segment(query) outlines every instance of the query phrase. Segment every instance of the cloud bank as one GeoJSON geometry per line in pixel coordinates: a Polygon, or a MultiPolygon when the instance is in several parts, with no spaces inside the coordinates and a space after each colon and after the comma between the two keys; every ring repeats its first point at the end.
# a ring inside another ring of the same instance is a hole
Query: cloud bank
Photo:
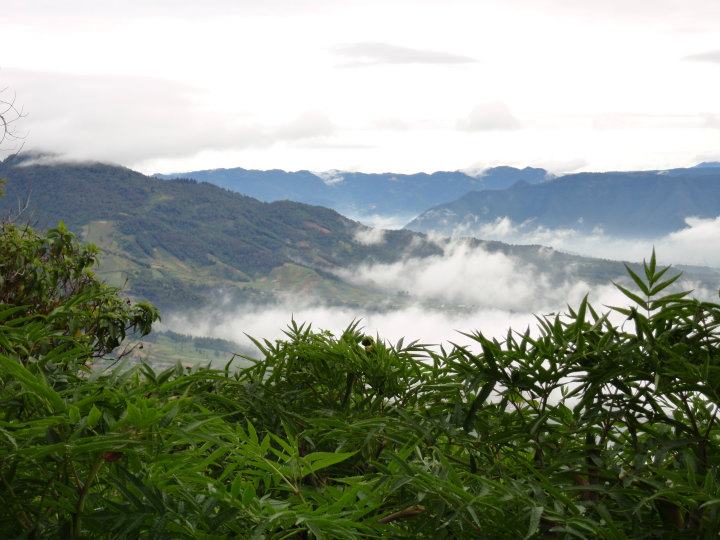
{"type": "Polygon", "coordinates": [[[538,244],[553,247],[557,250],[589,256],[616,260],[639,261],[648,256],[654,247],[664,261],[673,264],[683,264],[709,266],[720,268],[720,226],[720,216],[713,219],[705,219],[693,217],[686,218],[686,227],[662,237],[647,239],[622,238],[608,235],[598,229],[589,234],[573,229],[552,229],[536,226],[531,222],[517,223],[506,217],[500,218],[491,223],[481,224],[469,222],[455,228],[451,236],[455,237],[472,236],[489,240],[497,240],[517,244],[538,244]]]}
{"type": "Polygon", "coordinates": [[[475,63],[475,59],[467,56],[439,51],[419,49],[378,42],[361,42],[336,46],[334,53],[349,60],[342,66],[346,67],[360,67],[384,64],[423,64],[446,65],[475,63]]]}
{"type": "Polygon", "coordinates": [[[564,279],[559,281],[548,272],[552,269],[542,270],[500,253],[489,253],[481,248],[471,248],[465,241],[449,243],[443,255],[421,259],[411,258],[392,264],[368,264],[342,272],[342,277],[355,285],[386,291],[389,297],[405,292],[406,304],[390,309],[356,308],[329,306],[311,298],[296,298],[268,306],[248,305],[210,307],[203,312],[167,314],[163,320],[167,327],[178,332],[229,339],[248,346],[250,342],[246,335],[271,339],[281,338],[284,325],[293,318],[298,322],[311,322],[315,328],[340,332],[354,320],[361,319],[366,333],[380,336],[393,342],[401,338],[420,341],[427,344],[452,343],[470,345],[472,341],[460,333],[479,330],[488,336],[502,338],[510,327],[520,331],[537,324],[532,313],[545,314],[564,310],[567,304],[577,305],[588,291],[593,303],[600,308],[603,304],[616,305],[624,303],[622,296],[611,284],[593,287],[580,279],[564,279]]]}
{"type": "Polygon", "coordinates": [[[89,159],[128,164],[163,157],[182,157],[206,150],[226,150],[271,146],[279,142],[321,140],[335,135],[336,127],[327,115],[317,110],[309,110],[283,123],[273,125],[260,123],[251,115],[221,113],[208,104],[204,93],[187,84],[148,77],[132,76],[88,75],[7,69],[3,71],[4,79],[9,80],[28,114],[22,121],[22,129],[27,132],[25,148],[62,154],[72,159],[89,159]]]}
{"type": "Polygon", "coordinates": [[[499,102],[491,102],[477,105],[469,114],[466,118],[462,119],[458,122],[458,128],[465,131],[507,130],[515,130],[520,128],[521,124],[513,114],[505,103],[499,102]]]}

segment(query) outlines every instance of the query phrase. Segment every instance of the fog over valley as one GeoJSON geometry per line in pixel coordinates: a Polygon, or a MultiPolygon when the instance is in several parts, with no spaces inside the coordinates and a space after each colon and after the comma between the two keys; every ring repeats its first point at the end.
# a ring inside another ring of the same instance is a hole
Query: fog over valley
{"type": "MultiPolygon", "coordinates": [[[[587,293],[590,303],[601,312],[609,311],[609,306],[626,306],[629,300],[611,284],[591,284],[575,276],[572,269],[562,273],[555,271],[551,265],[531,264],[501,253],[492,253],[461,240],[444,243],[443,254],[422,258],[407,258],[390,264],[365,264],[337,272],[343,279],[369,291],[379,290],[394,298],[395,305],[379,301],[375,306],[368,304],[357,307],[331,305],[308,294],[282,295],[279,301],[264,305],[234,303],[226,301],[208,305],[204,309],[167,313],[163,320],[163,327],[183,334],[221,338],[241,344],[251,355],[254,348],[249,338],[282,339],[286,325],[292,319],[298,323],[310,323],[315,328],[330,331],[338,335],[354,321],[359,320],[364,332],[395,343],[402,338],[407,342],[416,340],[425,344],[449,346],[453,343],[472,347],[478,344],[463,334],[481,331],[486,337],[503,339],[509,328],[522,333],[528,328],[537,335],[537,316],[561,314],[578,305],[587,293]]],[[[695,297],[711,301],[717,293],[710,282],[681,279],[676,290],[692,290],[695,297]]],[[[624,276],[618,272],[617,278],[622,284],[630,285],[624,276]]],[[[610,319],[621,324],[623,317],[614,313],[610,319]]],[[[720,277],[720,270],[709,274],[720,277]]],[[[379,237],[377,230],[369,229],[379,237]]]]}
{"type": "Polygon", "coordinates": [[[10,216],[26,200],[25,216],[43,227],[60,221],[102,249],[100,274],[139,298],[148,298],[162,308],[163,327],[177,333],[226,339],[248,347],[247,334],[257,338],[279,338],[291,318],[337,333],[354,320],[361,320],[366,332],[392,340],[405,339],[436,343],[467,342],[460,332],[478,331],[501,338],[510,326],[520,331],[537,326],[533,314],[558,313],[578,304],[587,293],[598,309],[623,302],[612,281],[630,285],[623,261],[638,264],[656,249],[661,264],[675,264],[685,275],[673,290],[692,289],[698,298],[714,299],[720,274],[720,220],[715,213],[720,183],[720,168],[708,167],[677,170],[668,175],[637,173],[607,173],[616,188],[608,193],[605,175],[552,176],[540,169],[500,167],[472,176],[459,171],[423,175],[336,173],[330,185],[313,173],[234,169],[151,177],[115,165],[68,160],[60,156],[27,153],[6,160],[0,171],[9,180],[0,208],[10,216]],[[688,187],[683,197],[667,199],[659,215],[651,205],[638,207],[632,216],[621,215],[613,193],[635,194],[643,182],[658,183],[661,189],[675,189],[674,176],[688,187]],[[287,201],[292,198],[343,208],[352,200],[358,223],[326,207],[287,201]],[[434,208],[446,185],[452,185],[460,197],[434,208]],[[617,234],[616,220],[634,220],[626,235],[617,234]],[[499,212],[506,208],[511,215],[496,216],[486,208],[496,200],[499,212]],[[577,207],[578,189],[595,203],[577,207]],[[533,189],[547,200],[538,207],[533,189]],[[409,204],[401,196],[416,188],[409,204]],[[412,219],[409,210],[428,206],[412,219]],[[560,216],[563,208],[580,218],[560,216]]]}
{"type": "Polygon", "coordinates": [[[480,238],[518,244],[537,244],[551,247],[558,250],[598,258],[637,262],[647,257],[654,247],[661,254],[664,261],[669,264],[685,264],[720,267],[720,225],[720,217],[712,218],[701,218],[688,216],[685,221],[686,227],[664,235],[650,238],[632,237],[632,230],[626,238],[604,233],[599,227],[596,231],[587,232],[574,229],[553,229],[534,225],[532,221],[521,223],[515,223],[508,217],[497,218],[493,223],[473,225],[469,223],[459,225],[452,230],[451,236],[456,237],[474,236],[480,238]]]}

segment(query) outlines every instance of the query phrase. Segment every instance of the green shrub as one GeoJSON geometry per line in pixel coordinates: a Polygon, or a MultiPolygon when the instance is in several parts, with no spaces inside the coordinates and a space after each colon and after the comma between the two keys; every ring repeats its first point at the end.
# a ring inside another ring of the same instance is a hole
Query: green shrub
{"type": "Polygon", "coordinates": [[[538,334],[509,332],[503,341],[467,334],[477,346],[438,350],[415,343],[394,345],[363,335],[356,323],[338,337],[292,322],[283,341],[256,341],[261,357],[240,370],[175,367],[158,373],[149,366],[89,372],[85,364],[115,347],[128,331],[146,332],[158,314],[148,305],[129,305],[91,275],[96,251],[77,245],[62,227],[43,236],[6,225],[0,241],[3,284],[0,317],[0,534],[4,538],[500,538],[716,538],[720,526],[718,477],[720,431],[717,424],[720,384],[720,306],[667,291],[674,280],[650,258],[641,276],[630,272],[638,290],[621,289],[634,306],[611,309],[625,320],[619,326],[584,301],[565,316],[538,319],[538,334]]]}

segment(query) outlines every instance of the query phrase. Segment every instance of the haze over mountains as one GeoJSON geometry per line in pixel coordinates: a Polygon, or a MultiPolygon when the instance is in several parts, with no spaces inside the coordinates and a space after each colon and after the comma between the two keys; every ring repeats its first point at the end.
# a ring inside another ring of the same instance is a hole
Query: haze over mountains
{"type": "MultiPolygon", "coordinates": [[[[446,340],[455,335],[454,329],[481,328],[489,334],[532,323],[532,313],[552,311],[579,300],[590,290],[599,303],[612,304],[617,298],[610,282],[625,275],[623,263],[568,254],[538,245],[516,245],[479,239],[449,240],[408,230],[371,229],[328,208],[289,201],[264,202],[205,182],[185,179],[167,180],[147,176],[123,167],[99,163],[65,163],[29,156],[10,158],[0,165],[0,177],[7,178],[6,195],[0,199],[0,215],[12,215],[29,195],[29,206],[18,219],[44,229],[62,220],[83,239],[98,244],[103,250],[101,276],[125,288],[132,296],[149,299],[162,309],[169,328],[191,334],[243,341],[245,332],[258,336],[276,336],[291,316],[336,330],[359,316],[385,336],[446,340]]],[[[711,296],[720,280],[720,270],[686,266],[683,287],[696,288],[703,296],[711,296]]],[[[529,188],[518,186],[493,193],[506,194],[529,188]]],[[[392,181],[368,175],[382,185],[392,181]]],[[[430,185],[433,174],[422,177],[430,185]]],[[[396,204],[402,206],[402,196],[396,196],[396,204]]],[[[544,181],[537,188],[556,183],[544,181]]]]}
{"type": "MultiPolygon", "coordinates": [[[[0,177],[7,178],[6,195],[0,199],[0,212],[11,215],[19,202],[29,197],[29,206],[21,217],[41,228],[53,227],[60,220],[87,240],[105,249],[102,270],[115,284],[127,280],[134,295],[146,297],[164,307],[183,307],[206,302],[217,290],[231,291],[236,300],[266,302],[273,299],[273,292],[291,292],[312,295],[328,302],[351,304],[375,303],[388,300],[387,289],[380,294],[366,278],[359,286],[348,269],[441,257],[450,248],[456,257],[457,249],[446,241],[430,239],[409,230],[382,231],[368,228],[327,208],[288,201],[265,202],[206,183],[189,180],[161,180],[121,167],[98,163],[65,163],[43,164],[31,156],[7,159],[0,167],[0,177]]],[[[486,243],[475,240],[468,245],[514,257],[528,266],[552,267],[552,275],[559,283],[572,277],[600,284],[623,273],[621,264],[569,256],[534,246],[510,246],[497,242],[486,243]]]]}
{"type": "Polygon", "coordinates": [[[520,182],[505,190],[499,191],[486,190],[469,192],[453,202],[438,205],[424,212],[407,225],[409,229],[428,232],[432,231],[448,234],[459,232],[472,234],[502,218],[508,218],[514,223],[553,229],[572,229],[584,232],[602,231],[608,234],[624,237],[655,237],[685,228],[687,217],[714,218],[720,214],[720,171],[712,166],[662,171],[584,173],[567,175],[535,185],[520,182]]]}
{"type": "Polygon", "coordinates": [[[401,224],[427,209],[439,203],[452,201],[473,190],[490,190],[505,189],[520,181],[532,184],[543,182],[550,176],[544,169],[527,167],[523,169],[502,166],[491,168],[473,176],[462,171],[408,174],[383,173],[378,174],[338,171],[315,173],[308,171],[287,172],[280,170],[259,171],[240,168],[207,170],[155,175],[160,178],[190,178],[211,183],[267,202],[290,200],[332,208],[344,215],[366,220],[389,218],[399,218],[401,224]]]}
{"type": "Polygon", "coordinates": [[[616,259],[640,260],[656,245],[674,262],[720,266],[720,253],[698,248],[720,236],[720,170],[717,162],[703,162],[695,167],[671,170],[582,173],[554,177],[542,169],[528,168],[496,167],[474,176],[459,171],[406,175],[388,173],[375,174],[335,171],[325,173],[245,170],[240,168],[208,170],[157,176],[162,178],[187,177],[209,182],[265,201],[292,200],[325,206],[370,225],[388,228],[404,227],[411,230],[448,236],[469,236],[520,244],[541,244],[584,255],[616,259]]]}

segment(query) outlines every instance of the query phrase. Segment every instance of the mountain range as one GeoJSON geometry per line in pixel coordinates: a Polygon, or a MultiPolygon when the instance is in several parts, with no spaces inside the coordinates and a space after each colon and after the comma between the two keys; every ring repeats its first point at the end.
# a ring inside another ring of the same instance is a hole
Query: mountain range
{"type": "Polygon", "coordinates": [[[99,245],[105,251],[101,271],[105,278],[118,285],[128,283],[133,294],[150,300],[163,307],[197,305],[206,301],[211,293],[220,291],[248,301],[263,302],[272,297],[271,289],[302,288],[320,296],[350,300],[363,295],[327,271],[365,261],[389,262],[402,254],[417,256],[439,253],[441,249],[429,242],[421,241],[422,235],[408,231],[388,231],[379,245],[355,240],[356,235],[367,228],[342,216],[330,209],[287,201],[267,203],[213,185],[192,180],[159,180],[123,167],[99,163],[63,163],[45,164],[33,158],[13,157],[0,164],[0,178],[6,179],[5,196],[0,199],[0,215],[11,215],[18,206],[18,201],[30,201],[20,219],[44,230],[61,221],[85,240],[99,245]]]}
{"type": "Polygon", "coordinates": [[[241,168],[217,169],[154,175],[162,179],[188,178],[211,183],[267,202],[290,200],[331,208],[345,215],[361,218],[369,216],[403,216],[409,219],[439,203],[452,201],[473,190],[486,190],[505,189],[520,181],[532,184],[543,182],[549,178],[547,171],[537,168],[493,167],[473,176],[462,171],[407,174],[383,173],[376,174],[336,171],[317,173],[306,171],[288,172],[280,170],[250,170],[241,168]]]}
{"type": "Polygon", "coordinates": [[[657,171],[586,173],[570,174],[533,185],[520,181],[506,190],[472,190],[454,201],[434,206],[421,214],[406,226],[411,230],[446,234],[461,233],[469,236],[503,218],[508,218],[515,224],[533,228],[572,229],[582,232],[601,232],[619,237],[652,238],[685,228],[687,217],[714,218],[720,215],[720,170],[711,163],[692,168],[657,171]]]}
{"type": "MultiPolygon", "coordinates": [[[[370,234],[373,230],[328,208],[287,201],[268,203],[207,183],[190,180],[160,180],[123,167],[99,163],[64,163],[44,164],[16,156],[0,163],[0,178],[6,178],[5,196],[0,198],[0,215],[8,216],[17,211],[19,201],[29,201],[26,209],[16,220],[44,229],[63,221],[84,240],[97,244],[104,251],[99,274],[113,284],[125,286],[132,296],[149,299],[163,309],[198,309],[207,302],[242,301],[257,304],[275,301],[279,295],[308,295],[330,303],[381,307],[405,300],[400,290],[396,297],[372,288],[356,286],[340,277],[342,270],[376,262],[384,263],[443,254],[443,242],[409,230],[384,231],[381,235],[370,234]]],[[[530,271],[534,268],[549,272],[560,286],[570,278],[604,284],[624,274],[622,263],[570,255],[539,246],[517,246],[471,239],[471,245],[509,255],[530,271]]],[[[688,269],[695,278],[716,287],[718,272],[708,269],[688,269]]]]}

